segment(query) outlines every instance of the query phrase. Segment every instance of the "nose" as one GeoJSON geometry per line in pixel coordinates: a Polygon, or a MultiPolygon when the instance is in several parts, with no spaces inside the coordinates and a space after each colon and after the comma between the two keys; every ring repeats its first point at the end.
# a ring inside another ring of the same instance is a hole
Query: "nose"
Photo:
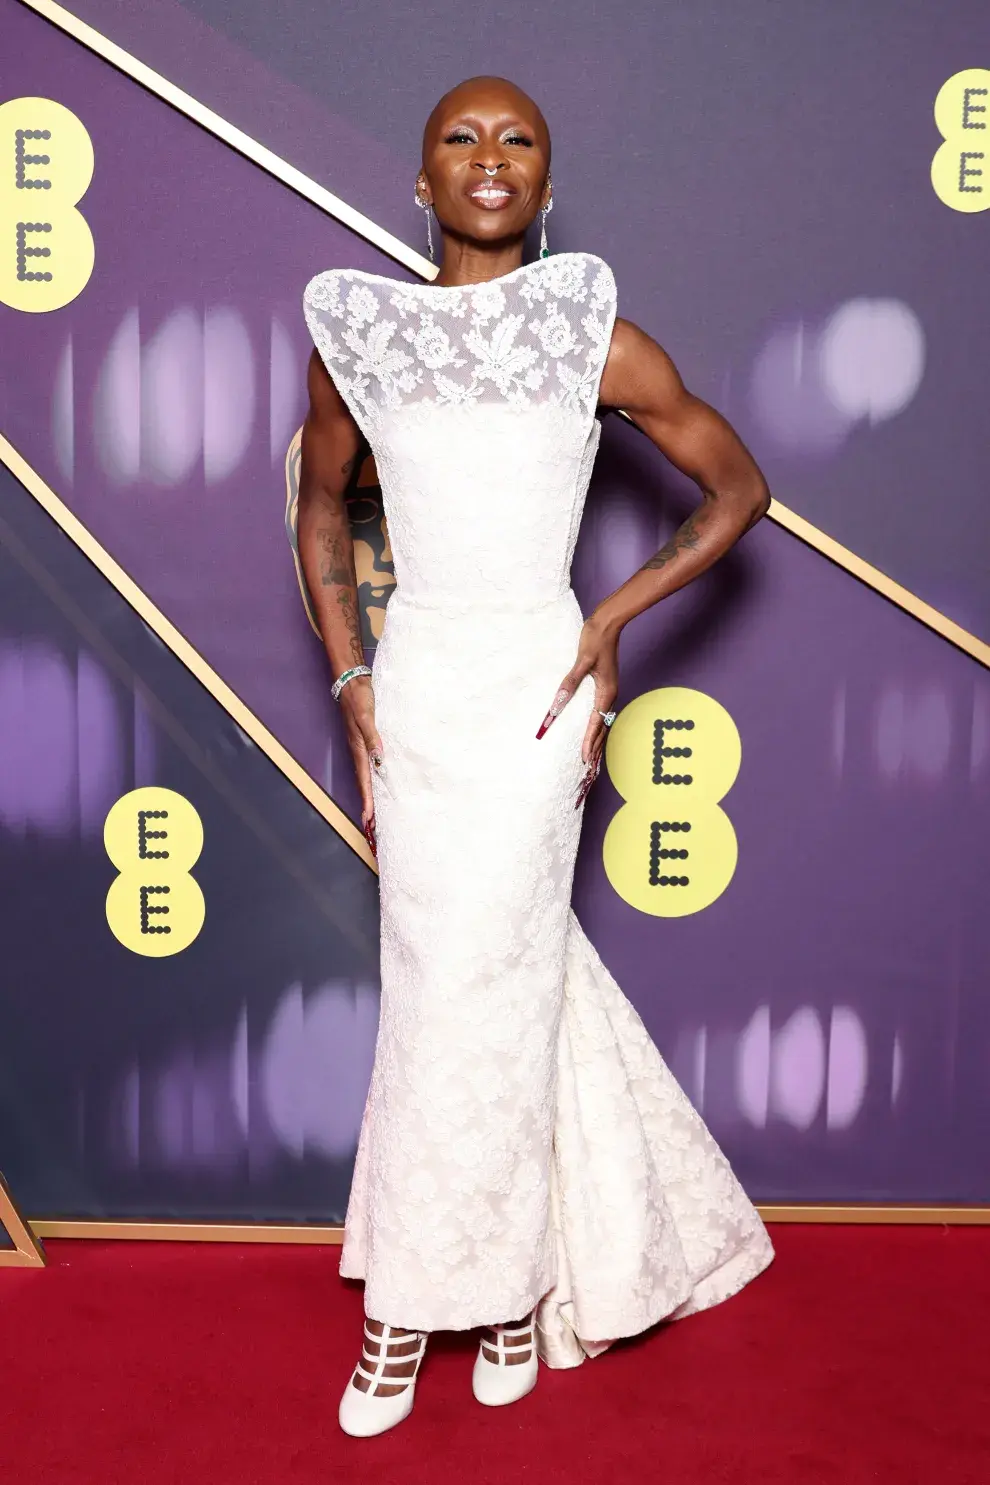
{"type": "Polygon", "coordinates": [[[494,177],[500,169],[507,168],[508,162],[501,160],[494,156],[489,156],[473,161],[473,165],[485,171],[488,176],[494,177]]]}

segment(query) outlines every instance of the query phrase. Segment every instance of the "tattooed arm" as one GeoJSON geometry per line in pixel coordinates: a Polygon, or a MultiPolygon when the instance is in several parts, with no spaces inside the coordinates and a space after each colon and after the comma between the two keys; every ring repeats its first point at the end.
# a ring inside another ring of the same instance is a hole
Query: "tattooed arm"
{"type": "Polygon", "coordinates": [[[692,477],[701,489],[701,503],[658,552],[595,609],[583,627],[576,663],[563,681],[537,736],[541,736],[587,674],[595,677],[596,699],[581,751],[587,766],[576,803],[581,804],[599,769],[606,731],[599,713],[611,709],[618,693],[618,641],[622,628],[630,620],[707,569],[767,512],[771,499],[764,478],[744,445],[721,415],[686,390],[672,361],[655,341],[628,321],[617,320],[600,387],[600,401],[607,407],[622,409],[678,469],[692,477]]]}
{"type": "Polygon", "coordinates": [[[606,629],[620,630],[630,619],[705,571],[766,513],[771,499],[763,476],[740,439],[719,413],[686,390],[672,361],[656,342],[628,321],[618,320],[601,382],[601,403],[624,411],[678,469],[692,477],[701,489],[702,501],[665,545],[596,610],[598,622],[606,629]]]}
{"type": "MultiPolygon", "coordinates": [[[[362,436],[316,351],[311,353],[308,371],[309,409],[303,426],[297,533],[300,560],[334,678],[363,660],[353,547],[345,496],[353,471],[365,452],[362,436]]],[[[362,799],[362,824],[371,845],[375,850],[371,765],[382,757],[382,743],[375,724],[373,693],[369,676],[350,680],[339,694],[362,799]]]]}
{"type": "Polygon", "coordinates": [[[302,456],[298,508],[298,548],[305,577],[334,676],[364,660],[360,634],[352,540],[344,495],[362,451],[361,435],[316,351],[312,352],[308,370],[309,409],[302,429],[302,456]]]}

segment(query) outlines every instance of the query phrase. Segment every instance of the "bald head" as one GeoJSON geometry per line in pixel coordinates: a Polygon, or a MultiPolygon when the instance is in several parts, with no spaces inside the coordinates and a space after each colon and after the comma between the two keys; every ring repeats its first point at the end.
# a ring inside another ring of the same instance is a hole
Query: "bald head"
{"type": "Polygon", "coordinates": [[[498,111],[528,124],[539,141],[548,162],[550,155],[550,135],[544,116],[534,101],[520,88],[509,80],[495,76],[480,75],[463,81],[443,95],[430,114],[425,127],[423,139],[423,155],[424,163],[446,127],[456,118],[477,112],[489,115],[498,111]]]}

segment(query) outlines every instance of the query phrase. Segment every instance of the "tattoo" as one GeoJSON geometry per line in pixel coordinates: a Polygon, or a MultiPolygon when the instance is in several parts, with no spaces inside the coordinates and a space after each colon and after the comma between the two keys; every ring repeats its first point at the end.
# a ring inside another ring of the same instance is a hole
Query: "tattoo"
{"type": "Polygon", "coordinates": [[[352,576],[347,558],[346,546],[342,538],[328,531],[320,531],[319,538],[322,554],[320,577],[322,586],[352,585],[352,576]]]}
{"type": "Polygon", "coordinates": [[[677,531],[652,558],[643,564],[641,571],[660,569],[676,558],[684,550],[694,550],[698,545],[701,533],[699,527],[707,521],[710,507],[704,505],[689,516],[677,531]]]}
{"type": "Polygon", "coordinates": [[[332,530],[324,528],[317,532],[320,555],[319,578],[323,588],[335,588],[338,608],[349,638],[352,655],[356,663],[363,663],[364,657],[352,551],[344,537],[332,530]]]}
{"type": "Polygon", "coordinates": [[[343,588],[338,593],[338,602],[341,615],[346,625],[351,642],[352,652],[357,658],[357,663],[361,663],[363,659],[363,649],[360,633],[360,620],[353,589],[343,588]]]}

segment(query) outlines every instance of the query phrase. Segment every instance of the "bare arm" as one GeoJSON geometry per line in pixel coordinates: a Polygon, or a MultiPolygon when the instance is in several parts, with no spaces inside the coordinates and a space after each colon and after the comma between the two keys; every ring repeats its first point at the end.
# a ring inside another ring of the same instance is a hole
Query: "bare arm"
{"type": "Polygon", "coordinates": [[[770,496],[763,476],[739,437],[717,411],[687,391],[671,359],[655,341],[632,323],[618,319],[601,383],[600,400],[604,405],[622,409],[674,465],[698,484],[703,499],[667,543],[595,610],[594,618],[607,629],[618,632],[630,619],[705,571],[769,509],[770,496]]]}
{"type": "Polygon", "coordinates": [[[363,661],[353,547],[344,494],[362,450],[361,434],[316,351],[311,354],[308,370],[309,409],[302,429],[301,460],[297,534],[300,560],[334,676],[363,661]]]}
{"type": "MultiPolygon", "coordinates": [[[[312,352],[308,369],[309,409],[303,426],[297,528],[300,561],[334,678],[363,661],[354,553],[345,495],[353,472],[364,451],[362,436],[316,351],[312,352]]],[[[376,852],[375,824],[370,767],[382,766],[382,742],[375,723],[374,699],[369,676],[351,679],[339,694],[362,800],[362,825],[372,850],[376,852]]]]}
{"type": "Polygon", "coordinates": [[[770,497],[764,478],[739,437],[718,412],[686,390],[672,361],[659,345],[635,325],[620,319],[616,323],[600,386],[600,403],[624,411],[679,470],[693,478],[701,490],[702,501],[663,547],[594,610],[583,627],[576,663],[565,677],[536,736],[542,736],[588,674],[595,678],[596,699],[581,751],[587,767],[576,803],[581,805],[600,768],[605,732],[602,714],[611,711],[618,692],[618,640],[625,623],[709,568],[769,509],[770,497]]]}

